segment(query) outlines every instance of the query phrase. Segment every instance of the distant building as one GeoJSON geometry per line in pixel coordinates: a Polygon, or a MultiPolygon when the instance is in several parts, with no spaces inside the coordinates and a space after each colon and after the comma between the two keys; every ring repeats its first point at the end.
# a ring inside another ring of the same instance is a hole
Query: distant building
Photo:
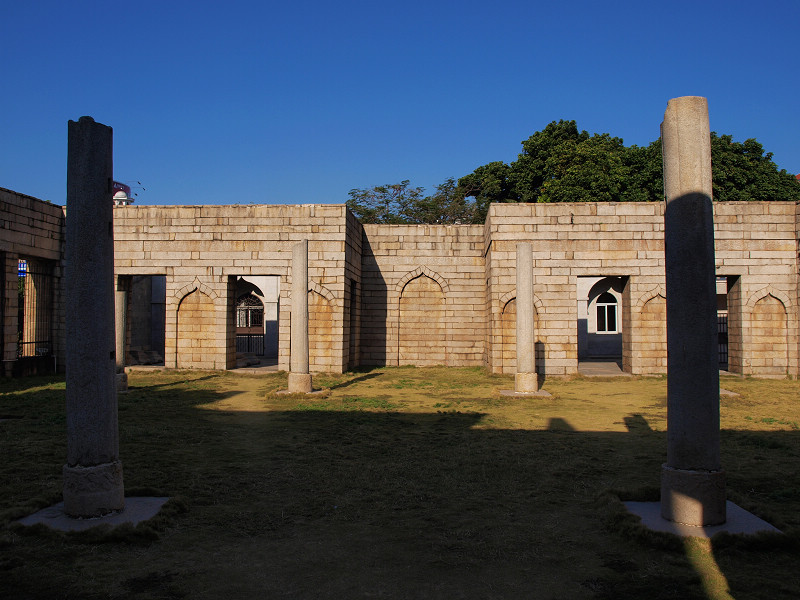
{"type": "Polygon", "coordinates": [[[132,204],[134,201],[130,186],[114,181],[112,187],[114,204],[123,206],[132,204]]]}

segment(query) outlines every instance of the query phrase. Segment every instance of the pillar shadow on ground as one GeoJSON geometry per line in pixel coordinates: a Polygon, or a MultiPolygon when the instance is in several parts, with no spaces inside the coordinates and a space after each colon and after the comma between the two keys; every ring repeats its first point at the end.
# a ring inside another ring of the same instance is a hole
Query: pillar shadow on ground
{"type": "MultiPolygon", "coordinates": [[[[3,587],[14,597],[51,597],[54,589],[70,589],[75,596],[145,587],[137,593],[159,595],[167,584],[173,595],[219,597],[235,588],[240,597],[277,595],[291,589],[296,597],[509,597],[688,598],[703,597],[694,568],[683,553],[620,533],[597,504],[597,493],[610,489],[657,488],[666,435],[650,428],[644,414],[627,415],[627,432],[575,431],[567,418],[551,416],[541,430],[499,429],[485,423],[484,413],[334,410],[326,398],[315,404],[303,399],[294,409],[271,412],[208,410],[208,406],[231,396],[200,388],[188,391],[135,389],[122,401],[120,427],[127,474],[133,486],[146,486],[185,500],[189,508],[159,540],[145,547],[114,544],[114,572],[100,573],[95,546],[68,541],[45,545],[31,536],[21,536],[14,543],[15,567],[4,571],[3,587]],[[47,578],[38,576],[37,565],[47,564],[47,578]]],[[[744,494],[754,488],[772,508],[795,520],[791,493],[800,483],[794,464],[800,445],[800,433],[723,432],[725,461],[738,467],[728,486],[744,494]]],[[[23,455],[3,451],[13,462],[6,467],[30,474],[20,488],[0,493],[0,514],[40,485],[49,468],[39,467],[53,450],[41,445],[24,446],[24,439],[52,439],[51,446],[63,445],[60,401],[32,391],[24,406],[8,408],[7,413],[25,417],[1,424],[7,434],[0,442],[21,448],[23,455]]],[[[785,575],[796,567],[796,552],[775,549],[763,560],[759,552],[739,549],[715,556],[734,593],[782,586],[797,592],[785,575]]]]}

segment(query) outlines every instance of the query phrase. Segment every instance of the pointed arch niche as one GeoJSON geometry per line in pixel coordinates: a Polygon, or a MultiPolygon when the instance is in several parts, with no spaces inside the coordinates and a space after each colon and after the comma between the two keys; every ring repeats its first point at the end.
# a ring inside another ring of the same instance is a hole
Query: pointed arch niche
{"type": "Polygon", "coordinates": [[[309,318],[308,322],[309,352],[309,363],[313,371],[332,371],[334,364],[333,339],[333,313],[335,298],[331,291],[315,282],[311,282],[308,294],[308,306],[309,318]]]}
{"type": "MultiPolygon", "coordinates": [[[[512,290],[500,298],[501,315],[500,372],[508,374],[516,373],[517,364],[516,349],[516,316],[517,312],[516,299],[516,290],[512,290]]],[[[543,310],[543,305],[538,296],[534,295],[534,319],[536,336],[535,349],[535,365],[537,372],[544,373],[546,357],[544,344],[539,329],[540,324],[539,317],[543,310]]]]}
{"type": "Polygon", "coordinates": [[[398,316],[398,365],[430,366],[447,364],[446,290],[448,285],[439,275],[426,268],[421,267],[405,276],[398,285],[400,292],[398,316]]]}
{"type": "Polygon", "coordinates": [[[653,374],[662,374],[667,372],[666,309],[666,300],[663,292],[643,300],[640,316],[640,336],[642,341],[638,350],[640,369],[653,374]]]}
{"type": "Polygon", "coordinates": [[[787,312],[785,304],[773,293],[766,293],[752,303],[750,331],[751,343],[751,367],[753,371],[764,377],[784,377],[788,374],[789,360],[789,354],[787,312]]]}
{"type": "Polygon", "coordinates": [[[221,368],[216,363],[215,358],[217,350],[214,297],[205,290],[205,286],[197,286],[183,297],[178,307],[177,324],[177,349],[176,364],[177,368],[189,368],[208,369],[221,368]]]}

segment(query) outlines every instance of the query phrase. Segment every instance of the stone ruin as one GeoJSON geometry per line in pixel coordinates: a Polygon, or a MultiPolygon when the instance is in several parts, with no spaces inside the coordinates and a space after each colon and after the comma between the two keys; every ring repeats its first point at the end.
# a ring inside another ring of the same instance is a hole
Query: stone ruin
{"type": "Polygon", "coordinates": [[[67,220],[62,208],[2,189],[4,279],[4,372],[12,373],[21,358],[52,356],[54,368],[67,365],[68,459],[64,469],[66,514],[91,517],[125,508],[121,464],[117,455],[116,372],[122,372],[131,329],[130,289],[136,281],[163,277],[163,354],[166,367],[222,369],[234,367],[237,341],[237,281],[267,276],[277,278],[279,293],[277,327],[278,366],[290,369],[289,391],[310,392],[312,371],[337,371],[364,365],[485,365],[494,372],[516,372],[516,393],[537,392],[539,374],[575,374],[580,358],[591,358],[590,336],[618,335],[618,345],[609,351],[632,374],[668,373],[669,447],[662,477],[662,518],[699,526],[725,522],[725,479],[719,460],[719,370],[722,364],[721,312],[725,318],[725,369],[746,375],[798,376],[798,205],[793,203],[712,203],[706,100],[691,97],[670,101],[663,126],[666,204],[628,204],[492,205],[484,225],[361,225],[343,205],[162,207],[111,206],[111,129],[84,118],[70,125],[67,220]],[[33,286],[20,319],[9,291],[21,276],[23,261],[51,283],[33,286]],[[6,334],[15,330],[34,345],[26,346],[6,334]],[[66,248],[66,276],[61,278],[61,257],[66,248]]]}
{"type": "MultiPolygon", "coordinates": [[[[229,369],[237,366],[237,345],[256,339],[259,351],[287,372],[291,367],[292,248],[308,239],[309,372],[341,372],[362,365],[416,365],[485,366],[494,373],[517,373],[516,330],[517,304],[516,257],[518,243],[531,243],[536,368],[539,378],[575,374],[583,360],[612,359],[628,374],[664,374],[667,369],[664,203],[583,203],[575,204],[492,204],[485,225],[361,225],[343,205],[114,206],[114,269],[119,296],[127,298],[126,363],[140,361],[175,368],[229,369]],[[254,313],[260,317],[256,327],[242,327],[254,313]]],[[[771,377],[800,376],[798,325],[798,204],[782,202],[713,203],[719,367],[735,374],[771,377]]],[[[3,374],[65,368],[65,312],[63,286],[64,208],[0,188],[0,257],[4,266],[3,374]],[[26,269],[24,306],[19,306],[17,290],[23,265],[26,269]]]]}

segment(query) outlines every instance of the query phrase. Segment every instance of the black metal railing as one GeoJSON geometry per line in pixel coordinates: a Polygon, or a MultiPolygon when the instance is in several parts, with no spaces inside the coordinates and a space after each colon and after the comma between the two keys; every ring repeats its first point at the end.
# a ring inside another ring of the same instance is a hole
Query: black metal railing
{"type": "Polygon", "coordinates": [[[718,336],[718,352],[719,368],[722,370],[727,370],[728,366],[728,314],[718,314],[717,328],[718,336]]]}
{"type": "Polygon", "coordinates": [[[262,356],[264,355],[265,339],[264,334],[236,334],[236,353],[247,353],[262,356]]]}

